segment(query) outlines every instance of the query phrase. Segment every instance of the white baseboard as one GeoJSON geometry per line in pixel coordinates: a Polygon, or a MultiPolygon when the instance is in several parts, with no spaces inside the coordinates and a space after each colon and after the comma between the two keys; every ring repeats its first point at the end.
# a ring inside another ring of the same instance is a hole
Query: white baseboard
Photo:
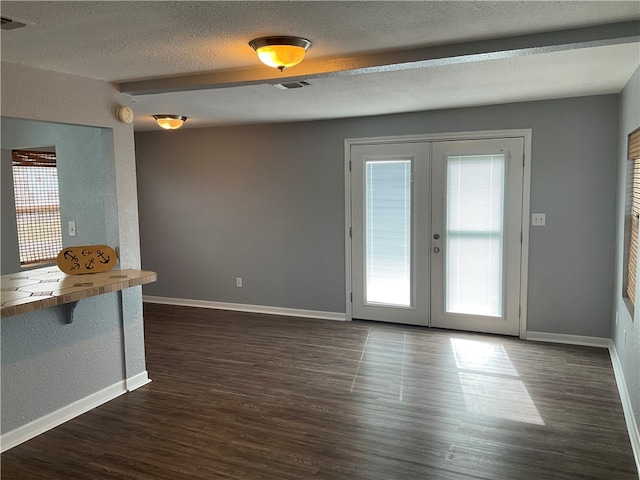
{"type": "Polygon", "coordinates": [[[29,423],[4,434],[0,438],[0,451],[4,452],[53,428],[117,397],[127,392],[126,387],[126,381],[121,381],[114,384],[42,417],[29,423]]]}
{"type": "Polygon", "coordinates": [[[29,423],[4,434],[0,438],[0,452],[6,451],[14,447],[97,407],[125,393],[130,392],[151,382],[148,376],[147,370],[103,389],[29,423]]]}
{"type": "Polygon", "coordinates": [[[560,334],[541,332],[534,332],[528,331],[521,338],[526,340],[576,345],[589,346],[603,348],[608,348],[611,342],[610,338],[597,337],[593,337],[574,335],[560,334]]]}
{"type": "Polygon", "coordinates": [[[615,377],[623,408],[624,415],[631,443],[637,469],[640,476],[640,435],[638,425],[636,422],[631,401],[627,387],[622,367],[614,344],[611,340],[609,347],[609,351],[613,367],[615,377]]]}
{"type": "Polygon", "coordinates": [[[128,392],[135,390],[151,382],[151,380],[148,376],[148,372],[146,370],[132,377],[131,377],[126,380],[126,388],[128,392]]]}
{"type": "Polygon", "coordinates": [[[346,321],[346,313],[317,311],[279,307],[232,303],[185,299],[143,295],[143,302],[203,308],[226,310],[275,315],[309,318],[342,321],[346,321]]]}
{"type": "Polygon", "coordinates": [[[598,337],[590,337],[548,333],[540,332],[527,332],[523,338],[527,340],[579,345],[608,348],[613,368],[615,378],[623,409],[626,424],[638,473],[640,474],[640,437],[639,428],[634,413],[632,404],[626,384],[622,367],[616,350],[615,345],[611,339],[598,337]]]}

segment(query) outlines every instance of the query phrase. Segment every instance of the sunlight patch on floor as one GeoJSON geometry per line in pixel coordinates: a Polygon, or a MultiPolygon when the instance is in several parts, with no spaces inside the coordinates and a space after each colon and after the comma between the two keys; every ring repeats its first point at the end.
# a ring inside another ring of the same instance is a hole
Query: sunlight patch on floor
{"type": "Polygon", "coordinates": [[[493,374],[512,376],[519,376],[507,353],[502,345],[486,342],[472,340],[451,338],[451,341],[456,362],[458,368],[462,370],[476,371],[493,374]]]}
{"type": "Polygon", "coordinates": [[[518,379],[518,374],[503,346],[495,343],[458,339],[451,339],[452,346],[457,366],[460,371],[458,373],[467,411],[471,413],[520,422],[541,425],[545,424],[539,412],[524,383],[518,379]]]}

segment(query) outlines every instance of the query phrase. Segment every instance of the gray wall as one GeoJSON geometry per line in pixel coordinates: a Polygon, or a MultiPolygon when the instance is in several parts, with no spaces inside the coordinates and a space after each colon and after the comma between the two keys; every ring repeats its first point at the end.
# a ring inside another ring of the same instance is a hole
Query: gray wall
{"type": "MultiPolygon", "coordinates": [[[[72,242],[106,242],[120,250],[120,268],[140,268],[133,126],[119,124],[114,113],[118,104],[128,104],[131,99],[118,93],[113,84],[1,62],[2,115],[18,120],[2,119],[2,149],[18,146],[55,144],[61,161],[83,151],[88,155],[84,160],[75,157],[88,168],[73,180],[90,181],[91,187],[81,188],[69,177],[65,180],[61,199],[64,221],[74,219],[78,222],[78,236],[72,242]],[[90,137],[79,136],[77,128],[68,125],[81,125],[78,129],[90,132],[90,137]],[[50,125],[58,121],[67,125],[50,125]]],[[[137,287],[118,294],[114,293],[79,301],[73,324],[65,325],[60,306],[24,315],[3,318],[0,324],[2,364],[2,434],[6,433],[110,386],[145,372],[141,287],[137,287]]],[[[4,237],[5,228],[12,229],[3,215],[2,222],[3,256],[6,241],[16,241],[4,237]]],[[[6,199],[5,170],[3,168],[3,204],[6,199]]]]}
{"type": "Polygon", "coordinates": [[[615,228],[616,170],[618,96],[613,95],[331,121],[135,133],[143,267],[159,272],[159,282],[143,287],[146,295],[337,312],[345,312],[344,191],[344,138],[522,128],[533,128],[531,192],[531,212],[547,213],[547,227],[530,229],[528,331],[533,331],[609,338],[612,301],[614,245],[610,237],[615,228]],[[244,288],[235,287],[235,277],[244,277],[244,288]]]}
{"type": "Polygon", "coordinates": [[[616,218],[617,224],[615,244],[616,243],[614,302],[614,309],[612,319],[612,337],[624,374],[626,384],[633,407],[637,425],[640,430],[640,312],[640,289],[636,291],[635,300],[636,309],[630,309],[623,300],[623,278],[625,210],[625,197],[628,171],[627,154],[627,144],[628,134],[640,126],[640,67],[630,80],[620,96],[618,179],[618,198],[616,218]]]}

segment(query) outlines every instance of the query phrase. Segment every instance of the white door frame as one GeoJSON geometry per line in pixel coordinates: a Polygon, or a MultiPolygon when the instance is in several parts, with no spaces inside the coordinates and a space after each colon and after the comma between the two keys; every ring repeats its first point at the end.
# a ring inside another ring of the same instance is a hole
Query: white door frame
{"type": "Polygon", "coordinates": [[[352,224],[351,215],[351,186],[350,175],[351,145],[398,143],[446,141],[455,140],[472,140],[522,137],[524,141],[524,166],[522,192],[522,239],[520,291],[520,338],[525,338],[527,329],[528,255],[529,250],[531,155],[531,147],[532,129],[511,129],[507,130],[479,131],[393,136],[357,138],[347,138],[344,142],[345,213],[345,232],[346,310],[346,320],[352,320],[352,239],[350,233],[352,224]]]}

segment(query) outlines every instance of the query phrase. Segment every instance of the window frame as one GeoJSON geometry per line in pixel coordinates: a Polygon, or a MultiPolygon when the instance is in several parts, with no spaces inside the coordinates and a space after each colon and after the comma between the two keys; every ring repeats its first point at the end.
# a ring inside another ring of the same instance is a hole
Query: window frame
{"type": "Polygon", "coordinates": [[[19,261],[22,269],[55,264],[58,252],[62,249],[62,233],[60,203],[60,196],[57,171],[57,159],[55,150],[43,149],[44,150],[12,149],[12,167],[14,203],[18,236],[19,261]],[[23,168],[54,169],[53,174],[40,169],[42,183],[29,182],[29,176],[25,174],[23,168]],[[40,238],[41,245],[34,245],[34,238],[40,238]],[[29,215],[36,217],[28,219],[29,215]]]}
{"type": "Polygon", "coordinates": [[[637,287],[638,262],[640,237],[640,127],[628,134],[627,153],[627,193],[625,203],[625,225],[626,233],[624,259],[623,289],[622,294],[632,316],[634,312],[637,287]]]}

